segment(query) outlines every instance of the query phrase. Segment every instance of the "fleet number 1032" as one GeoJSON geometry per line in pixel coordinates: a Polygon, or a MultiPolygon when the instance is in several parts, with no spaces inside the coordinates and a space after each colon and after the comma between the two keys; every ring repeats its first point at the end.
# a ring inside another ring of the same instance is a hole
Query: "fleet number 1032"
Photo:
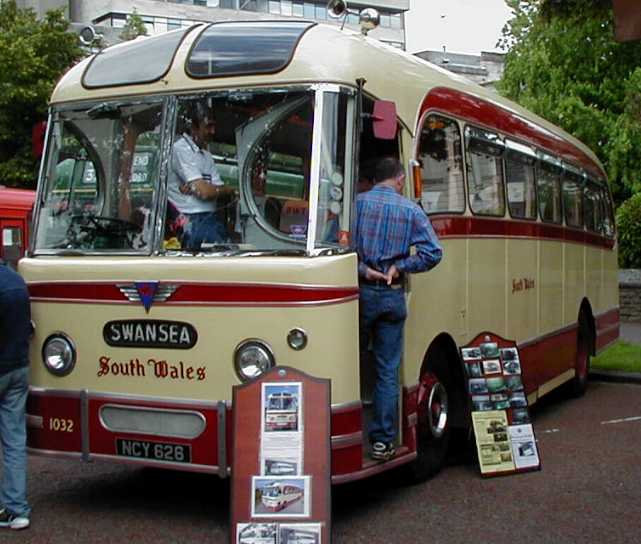
{"type": "Polygon", "coordinates": [[[69,419],[57,418],[49,418],[49,430],[57,432],[73,432],[74,424],[73,420],[69,419]]]}

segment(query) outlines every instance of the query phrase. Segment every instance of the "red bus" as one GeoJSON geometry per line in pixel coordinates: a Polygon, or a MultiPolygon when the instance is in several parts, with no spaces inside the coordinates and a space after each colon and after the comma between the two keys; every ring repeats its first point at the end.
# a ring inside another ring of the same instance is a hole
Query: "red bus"
{"type": "Polygon", "coordinates": [[[23,257],[29,240],[32,211],[35,198],[35,191],[20,189],[14,189],[0,186],[0,232],[1,236],[0,257],[15,268],[19,259],[23,257]]]}

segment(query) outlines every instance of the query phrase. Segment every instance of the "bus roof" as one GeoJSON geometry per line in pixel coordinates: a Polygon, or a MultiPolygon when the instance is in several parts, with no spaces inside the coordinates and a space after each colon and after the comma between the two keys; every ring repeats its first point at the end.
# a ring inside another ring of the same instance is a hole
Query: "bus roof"
{"type": "MultiPolygon", "coordinates": [[[[207,24],[197,24],[176,44],[176,40],[168,40],[175,48],[166,73],[151,83],[129,85],[121,84],[90,89],[83,87],[83,77],[94,56],[84,60],[67,72],[57,85],[51,100],[52,104],[83,100],[96,100],[128,96],[185,92],[200,92],[206,90],[314,83],[333,83],[355,87],[358,79],[365,79],[365,90],[376,98],[395,101],[399,118],[409,131],[414,135],[421,115],[428,109],[444,109],[448,102],[443,100],[443,90],[450,94],[450,102],[467,103],[469,111],[488,110],[476,122],[527,141],[533,141],[546,150],[556,153],[567,161],[580,166],[593,175],[603,176],[603,168],[593,152],[579,141],[552,124],[499,95],[417,57],[352,31],[322,24],[311,24],[297,43],[290,62],[283,64],[283,68],[274,73],[206,78],[189,76],[186,69],[193,48],[204,30],[212,26],[207,24]],[[433,92],[439,95],[435,101],[430,101],[433,92]]],[[[108,49],[112,53],[119,51],[127,58],[127,48],[134,48],[139,52],[147,46],[157,48],[158,41],[152,42],[153,38],[140,38],[108,49]]],[[[239,33],[248,22],[227,22],[214,25],[239,25],[239,33]]],[[[246,38],[236,41],[240,44],[251,42],[252,34],[248,28],[246,38]]],[[[283,21],[262,21],[254,24],[282,25],[283,21]]],[[[255,45],[248,46],[248,52],[255,50],[255,45]]]]}

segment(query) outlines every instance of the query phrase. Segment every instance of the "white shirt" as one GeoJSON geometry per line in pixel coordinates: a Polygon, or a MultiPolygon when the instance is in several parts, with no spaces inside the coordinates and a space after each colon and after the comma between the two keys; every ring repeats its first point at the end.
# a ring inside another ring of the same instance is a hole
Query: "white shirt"
{"type": "Polygon", "coordinates": [[[181,193],[179,188],[182,183],[188,183],[200,179],[217,186],[224,185],[215,164],[213,157],[209,152],[198,147],[189,135],[183,134],[173,145],[171,161],[168,178],[168,198],[178,211],[185,214],[189,214],[205,212],[212,212],[216,210],[215,200],[202,200],[193,195],[181,193]]]}

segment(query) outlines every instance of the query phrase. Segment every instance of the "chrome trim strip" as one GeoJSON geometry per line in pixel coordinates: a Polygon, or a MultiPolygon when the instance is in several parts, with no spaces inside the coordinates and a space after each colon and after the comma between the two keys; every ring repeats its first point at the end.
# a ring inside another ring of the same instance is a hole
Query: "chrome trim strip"
{"type": "Polygon", "coordinates": [[[347,412],[357,411],[362,409],[362,403],[361,399],[356,401],[351,401],[342,403],[332,404],[331,407],[331,415],[347,412]]]}
{"type": "Polygon", "coordinates": [[[306,250],[307,254],[311,255],[314,249],[315,244],[318,208],[318,201],[320,181],[321,157],[321,150],[323,134],[323,120],[325,116],[324,109],[324,92],[321,86],[315,87],[313,128],[312,139],[312,147],[310,161],[310,173],[309,206],[307,231],[306,250]]]}
{"type": "Polygon", "coordinates": [[[347,474],[333,475],[331,479],[332,484],[342,484],[365,478],[373,475],[378,474],[410,462],[417,458],[417,452],[408,452],[398,456],[392,460],[382,463],[378,463],[358,471],[347,474]]]}
{"type": "Polygon", "coordinates": [[[596,333],[598,337],[599,336],[610,333],[612,331],[620,328],[620,324],[618,323],[608,327],[597,329],[596,333]]]}
{"type": "Polygon", "coordinates": [[[44,417],[40,416],[34,415],[27,413],[26,416],[26,424],[27,428],[32,429],[43,429],[44,425],[44,417]]]}
{"type": "MultiPolygon", "coordinates": [[[[162,397],[140,395],[136,395],[90,391],[90,395],[92,399],[99,400],[105,399],[137,401],[148,402],[158,402],[176,405],[186,405],[196,409],[195,406],[215,409],[217,406],[217,401],[209,401],[193,399],[177,399],[162,397]]],[[[45,391],[49,392],[52,390],[47,390],[45,391]]]]}
{"type": "Polygon", "coordinates": [[[341,449],[357,445],[362,445],[363,437],[363,431],[357,431],[352,433],[340,435],[332,436],[331,439],[331,449],[341,449]]]}
{"type": "Polygon", "coordinates": [[[539,386],[538,391],[538,398],[539,398],[550,392],[554,389],[567,381],[571,380],[576,374],[576,369],[570,369],[559,375],[553,379],[539,386]]]}
{"type": "Polygon", "coordinates": [[[68,390],[52,389],[30,386],[29,387],[29,394],[38,396],[49,395],[61,397],[72,398],[80,398],[81,394],[80,390],[68,390]]]}
{"type": "Polygon", "coordinates": [[[89,394],[88,390],[82,390],[80,397],[81,421],[81,442],[82,460],[86,462],[90,461],[89,426],[89,394]]]}
{"type": "Polygon", "coordinates": [[[152,466],[159,468],[175,468],[184,471],[211,473],[215,474],[219,472],[219,468],[214,465],[207,465],[184,463],[179,463],[138,458],[134,458],[107,454],[92,454],[93,459],[107,460],[124,464],[152,466]]]}
{"type": "Polygon", "coordinates": [[[121,404],[106,403],[101,406],[99,412],[99,420],[102,426],[108,431],[114,433],[128,433],[162,437],[166,436],[193,440],[197,438],[205,431],[207,424],[205,416],[199,412],[192,410],[179,410],[170,408],[168,409],[154,407],[136,406],[121,404]],[[115,429],[111,428],[103,419],[102,413],[105,408],[113,408],[137,411],[149,411],[167,414],[194,415],[198,417],[202,423],[202,428],[198,434],[191,436],[166,432],[161,434],[154,432],[137,430],[115,429]]]}
{"type": "Polygon", "coordinates": [[[218,475],[222,478],[226,478],[228,473],[227,469],[226,448],[226,403],[221,400],[218,404],[218,425],[217,429],[218,455],[218,475]]]}

